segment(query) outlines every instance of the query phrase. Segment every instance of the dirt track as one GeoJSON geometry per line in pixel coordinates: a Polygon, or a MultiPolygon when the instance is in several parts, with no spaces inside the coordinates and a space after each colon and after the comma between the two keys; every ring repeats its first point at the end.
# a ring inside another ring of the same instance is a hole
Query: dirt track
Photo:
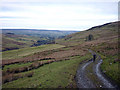
{"type": "Polygon", "coordinates": [[[88,51],[91,52],[92,56],[94,54],[96,54],[97,58],[95,62],[94,63],[92,59],[84,63],[80,64],[78,69],[77,72],[76,77],[77,87],[80,88],[115,88],[113,89],[117,88],[117,85],[113,85],[111,81],[106,78],[103,74],[100,69],[100,65],[102,64],[102,60],[100,56],[99,56],[94,52],[90,50],[88,51]]]}

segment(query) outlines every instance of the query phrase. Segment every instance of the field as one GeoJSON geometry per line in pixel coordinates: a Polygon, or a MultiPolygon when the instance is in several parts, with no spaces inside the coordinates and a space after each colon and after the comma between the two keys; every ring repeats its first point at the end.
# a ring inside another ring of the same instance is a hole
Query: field
{"type": "Polygon", "coordinates": [[[44,51],[49,50],[60,48],[65,46],[61,45],[55,44],[49,44],[51,45],[47,44],[49,45],[43,45],[35,47],[31,47],[20,49],[8,51],[4,51],[2,54],[4,55],[2,56],[3,60],[6,59],[13,59],[23,57],[29,55],[31,55],[35,53],[44,51]]]}
{"type": "Polygon", "coordinates": [[[99,26],[93,27],[85,31],[74,33],[58,39],[54,39],[56,44],[50,44],[42,45],[34,47],[29,47],[13,50],[6,51],[2,52],[3,56],[2,59],[3,59],[2,63],[3,83],[3,88],[54,88],[76,88],[75,76],[79,64],[91,59],[92,55],[88,52],[88,48],[94,51],[98,54],[100,55],[103,60],[103,64],[101,65],[101,69],[105,75],[107,75],[110,79],[114,81],[119,85],[120,83],[118,75],[120,74],[120,72],[118,69],[119,60],[118,57],[118,32],[117,27],[119,23],[120,22],[114,22],[106,24],[99,26]]]}
{"type": "Polygon", "coordinates": [[[29,47],[34,44],[38,39],[39,41],[39,38],[38,37],[34,37],[26,35],[18,35],[6,34],[2,34],[2,46],[3,44],[2,49],[4,51],[18,49],[22,48],[29,47]]]}
{"type": "Polygon", "coordinates": [[[77,31],[67,31],[51,30],[44,30],[28,29],[3,29],[2,32],[2,51],[5,51],[17,49],[34,46],[39,46],[45,44],[52,44],[50,43],[54,44],[54,40],[57,38],[60,38],[65,36],[66,35],[76,32],[77,31]]]}
{"type": "MultiPolygon", "coordinates": [[[[76,73],[76,70],[78,66],[81,61],[86,60],[90,58],[90,57],[89,53],[87,56],[83,57],[79,56],[71,57],[70,60],[65,60],[58,62],[54,62],[50,64],[46,65],[43,66],[37,69],[33,70],[32,70],[34,73],[32,77],[28,77],[22,78],[19,79],[3,85],[3,88],[28,88],[26,87],[33,88],[74,88],[76,87],[74,77],[76,73]]],[[[31,72],[31,71],[27,71],[30,72],[31,72]]],[[[24,74],[23,72],[22,74],[24,74]]]]}

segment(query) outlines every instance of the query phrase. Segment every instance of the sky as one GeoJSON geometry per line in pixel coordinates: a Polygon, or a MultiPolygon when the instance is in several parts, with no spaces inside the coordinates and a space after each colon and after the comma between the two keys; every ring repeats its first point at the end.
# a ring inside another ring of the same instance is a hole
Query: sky
{"type": "Polygon", "coordinates": [[[66,30],[71,31],[69,30],[82,31],[88,29],[94,26],[101,25],[110,22],[118,21],[118,1],[120,0],[1,0],[0,5],[0,28],[3,29],[39,29],[58,30],[66,30]]]}

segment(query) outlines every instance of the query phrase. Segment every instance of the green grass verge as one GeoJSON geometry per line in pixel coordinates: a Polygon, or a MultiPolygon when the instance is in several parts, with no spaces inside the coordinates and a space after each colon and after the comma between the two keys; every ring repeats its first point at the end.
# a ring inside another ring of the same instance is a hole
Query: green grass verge
{"type": "Polygon", "coordinates": [[[49,50],[51,50],[59,48],[64,47],[63,45],[55,44],[46,44],[48,45],[43,45],[35,47],[32,47],[15,50],[5,51],[2,53],[2,57],[3,61],[5,59],[11,59],[18,58],[29,55],[35,53],[44,51],[49,50]]]}
{"type": "MultiPolygon", "coordinates": [[[[79,64],[81,61],[89,59],[92,56],[89,54],[85,56],[79,56],[71,57],[70,60],[62,61],[58,62],[54,62],[50,64],[45,65],[37,69],[31,70],[35,73],[34,74],[33,76],[29,78],[30,77],[21,78],[17,80],[7,83],[2,85],[3,88],[57,88],[59,87],[64,88],[70,86],[68,85],[76,86],[75,83],[74,77],[79,64]]],[[[26,73],[25,71],[24,73],[26,73]]]]}
{"type": "Polygon", "coordinates": [[[102,71],[109,77],[113,80],[118,83],[119,86],[120,84],[120,76],[119,78],[120,73],[119,66],[119,62],[114,62],[114,59],[116,59],[117,55],[115,56],[110,56],[103,59],[103,64],[101,66],[102,71]]]}

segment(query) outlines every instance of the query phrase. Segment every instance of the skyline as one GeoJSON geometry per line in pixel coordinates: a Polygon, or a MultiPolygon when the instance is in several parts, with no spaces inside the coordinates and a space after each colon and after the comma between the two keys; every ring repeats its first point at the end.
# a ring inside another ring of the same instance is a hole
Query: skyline
{"type": "Polygon", "coordinates": [[[0,19],[2,22],[2,29],[39,29],[58,30],[73,30],[82,31],[90,28],[94,26],[100,25],[111,22],[118,21],[118,0],[112,0],[111,2],[107,0],[106,2],[98,2],[94,0],[91,2],[87,0],[81,2],[78,0],[59,0],[56,2],[53,0],[44,0],[46,1],[40,0],[22,0],[18,2],[17,0],[10,0],[12,1],[7,0],[3,0],[1,4],[1,10],[0,19]]]}

